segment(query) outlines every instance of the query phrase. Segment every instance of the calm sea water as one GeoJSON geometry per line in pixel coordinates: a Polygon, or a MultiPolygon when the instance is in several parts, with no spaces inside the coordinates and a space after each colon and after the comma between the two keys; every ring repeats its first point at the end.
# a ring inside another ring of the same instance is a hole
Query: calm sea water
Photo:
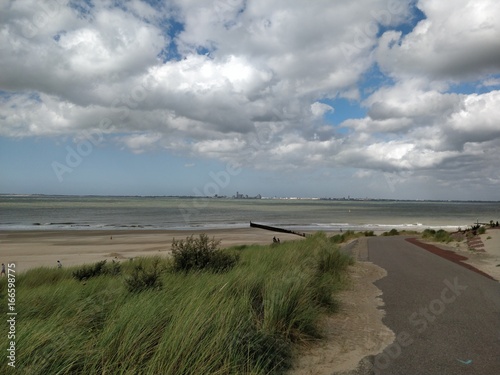
{"type": "Polygon", "coordinates": [[[392,228],[411,228],[441,227],[453,229],[469,226],[478,220],[484,222],[500,220],[500,202],[453,202],[353,201],[299,200],[249,200],[157,197],[100,197],[50,196],[0,196],[0,230],[41,230],[152,229],[235,228],[248,227],[250,221],[275,225],[298,230],[336,230],[343,229],[366,230],[384,230],[392,228]]]}

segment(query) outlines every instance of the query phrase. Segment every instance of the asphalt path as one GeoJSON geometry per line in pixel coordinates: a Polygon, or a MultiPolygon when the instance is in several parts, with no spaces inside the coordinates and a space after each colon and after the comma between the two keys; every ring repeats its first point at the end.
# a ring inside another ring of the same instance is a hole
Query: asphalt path
{"type": "Polygon", "coordinates": [[[391,375],[500,375],[500,283],[490,279],[420,248],[408,242],[402,237],[376,237],[368,239],[368,252],[362,257],[387,270],[387,276],[374,283],[383,293],[382,298],[385,304],[386,315],[383,321],[396,334],[396,340],[379,355],[365,359],[365,373],[391,375]]]}

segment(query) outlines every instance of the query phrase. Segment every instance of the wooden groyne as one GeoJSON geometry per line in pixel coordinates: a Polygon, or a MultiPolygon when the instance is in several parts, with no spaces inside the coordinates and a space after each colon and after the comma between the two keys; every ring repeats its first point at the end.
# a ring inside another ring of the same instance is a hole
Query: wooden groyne
{"type": "Polygon", "coordinates": [[[308,235],[307,234],[294,231],[282,228],[266,225],[250,222],[250,227],[262,229],[281,233],[284,233],[297,235],[302,237],[306,237],[308,235]]]}

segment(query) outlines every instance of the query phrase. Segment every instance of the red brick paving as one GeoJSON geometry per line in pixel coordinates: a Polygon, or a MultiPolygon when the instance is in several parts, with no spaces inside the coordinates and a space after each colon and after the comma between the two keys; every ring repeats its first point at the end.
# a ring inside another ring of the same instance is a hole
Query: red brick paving
{"type": "Polygon", "coordinates": [[[469,264],[462,262],[468,259],[467,257],[458,254],[452,251],[439,248],[431,244],[421,242],[415,238],[406,238],[406,242],[407,241],[432,253],[462,266],[468,269],[478,273],[488,278],[497,281],[493,277],[480,270],[469,264]]]}

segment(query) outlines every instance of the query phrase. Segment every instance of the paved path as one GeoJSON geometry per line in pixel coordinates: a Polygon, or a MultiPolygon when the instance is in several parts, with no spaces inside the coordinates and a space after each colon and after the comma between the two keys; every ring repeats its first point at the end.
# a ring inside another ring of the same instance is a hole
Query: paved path
{"type": "Polygon", "coordinates": [[[500,375],[500,283],[489,279],[409,243],[401,237],[378,237],[368,239],[368,251],[364,258],[384,268],[388,272],[387,276],[374,284],[382,290],[386,313],[384,323],[395,332],[397,340],[377,356],[369,359],[372,374],[417,375],[500,375]]]}

